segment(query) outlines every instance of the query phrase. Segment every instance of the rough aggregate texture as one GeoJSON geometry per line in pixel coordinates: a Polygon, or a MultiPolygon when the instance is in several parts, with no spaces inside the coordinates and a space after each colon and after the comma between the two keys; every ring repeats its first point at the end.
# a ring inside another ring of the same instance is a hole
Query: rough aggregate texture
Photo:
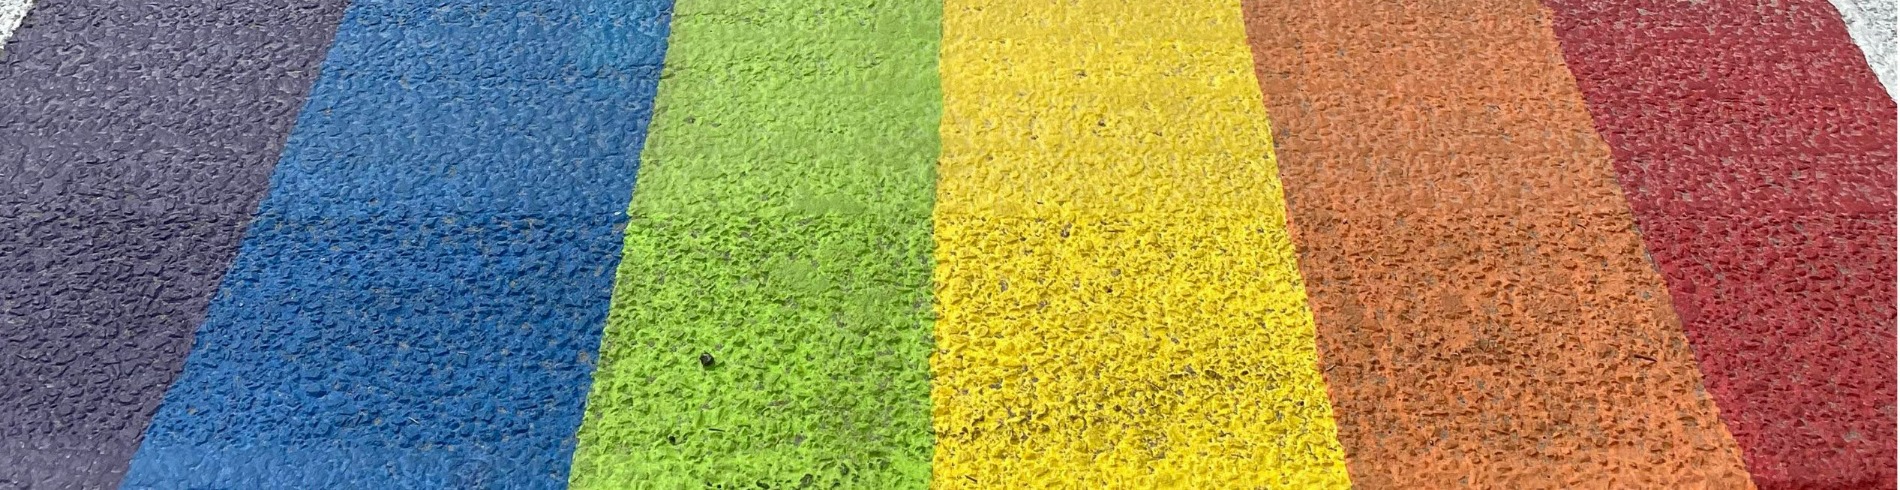
{"type": "Polygon", "coordinates": [[[1186,2],[955,0],[946,2],[942,72],[945,97],[938,201],[935,209],[937,346],[932,362],[936,450],[931,482],[939,488],[1341,488],[1348,482],[1323,381],[1316,367],[1312,322],[1289,240],[1268,130],[1238,8],[1222,0],[1186,2]]]}
{"type": "Polygon", "coordinates": [[[1900,3],[1895,0],[1829,0],[1842,18],[1853,41],[1860,49],[1866,61],[1888,93],[1890,99],[1900,100],[1900,60],[1897,60],[1900,38],[1896,36],[1896,22],[1900,22],[1900,3]]]}
{"type": "Polygon", "coordinates": [[[1895,106],[1870,72],[1826,1],[1783,0],[1777,8],[1757,8],[1735,2],[1688,3],[1644,0],[1550,0],[1556,32],[1599,129],[1614,152],[1616,171],[1649,250],[1663,273],[1706,382],[1757,483],[1766,488],[1893,488],[1895,480],[1895,106]]]}
{"type": "Polygon", "coordinates": [[[256,205],[343,10],[343,1],[126,2],[42,0],[9,42],[0,63],[0,488],[109,488],[117,483],[166,387],[171,383],[256,205]]]}
{"type": "Polygon", "coordinates": [[[1363,488],[1736,488],[1750,485],[1737,450],[1705,392],[1662,282],[1648,260],[1612,168],[1610,152],[1595,131],[1540,5],[1533,0],[1486,0],[1406,3],[1371,0],[1265,0],[1245,3],[1261,82],[1274,123],[1290,217],[1318,324],[1319,350],[1353,481],[1363,488]]]}
{"type": "Polygon", "coordinates": [[[183,373],[167,394],[125,481],[130,488],[562,488],[604,320],[628,202],[662,57],[670,2],[601,0],[569,2],[362,0],[351,4],[253,223],[200,331],[183,373]]]}
{"type": "Polygon", "coordinates": [[[678,4],[652,132],[630,214],[623,257],[571,481],[576,488],[923,488],[927,482],[931,449],[928,355],[931,347],[931,209],[937,152],[939,6],[933,1],[682,0],[678,4]]]}

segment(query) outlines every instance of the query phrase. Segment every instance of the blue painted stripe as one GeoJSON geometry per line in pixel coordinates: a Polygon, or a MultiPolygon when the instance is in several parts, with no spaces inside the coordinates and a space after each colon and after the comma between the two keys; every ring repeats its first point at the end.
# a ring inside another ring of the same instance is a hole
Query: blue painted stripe
{"type": "Polygon", "coordinates": [[[359,0],[349,8],[320,76],[273,176],[271,187],[197,336],[183,373],[167,393],[126,478],[127,488],[554,488],[564,486],[620,252],[623,223],[662,61],[670,0],[473,1],[359,0]]]}

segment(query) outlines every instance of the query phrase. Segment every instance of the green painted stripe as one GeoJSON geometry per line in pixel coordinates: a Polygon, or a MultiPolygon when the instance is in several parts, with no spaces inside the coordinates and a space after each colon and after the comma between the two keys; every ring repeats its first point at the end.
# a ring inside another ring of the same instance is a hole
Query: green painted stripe
{"type": "Polygon", "coordinates": [[[931,221],[941,99],[937,71],[940,5],[930,0],[858,1],[822,6],[787,0],[681,0],[676,7],[667,64],[631,210],[625,251],[571,476],[578,488],[674,488],[707,484],[879,488],[926,486],[931,456],[928,356],[932,350],[931,221]],[[702,353],[716,360],[711,369],[701,366],[702,353]]]}

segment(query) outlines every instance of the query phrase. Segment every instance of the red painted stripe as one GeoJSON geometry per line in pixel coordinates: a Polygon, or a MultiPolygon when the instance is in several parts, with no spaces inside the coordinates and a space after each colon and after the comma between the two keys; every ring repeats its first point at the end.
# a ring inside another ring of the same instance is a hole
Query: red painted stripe
{"type": "Polygon", "coordinates": [[[1758,484],[1765,488],[1895,488],[1895,107],[1853,44],[1838,15],[1825,0],[1783,0],[1776,6],[1730,1],[1682,2],[1675,0],[1545,0],[1554,13],[1554,29],[1599,130],[1613,149],[1616,169],[1649,249],[1663,272],[1706,381],[1758,484]]]}

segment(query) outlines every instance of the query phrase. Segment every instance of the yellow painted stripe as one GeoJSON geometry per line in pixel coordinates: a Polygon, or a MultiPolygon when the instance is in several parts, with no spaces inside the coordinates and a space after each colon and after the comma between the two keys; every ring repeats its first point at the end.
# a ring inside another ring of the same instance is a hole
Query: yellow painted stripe
{"type": "Polygon", "coordinates": [[[932,479],[939,487],[1071,488],[1136,487],[1306,488],[1347,486],[1343,458],[1316,358],[1313,323],[1285,225],[1284,203],[1238,4],[1228,1],[1098,1],[947,0],[944,11],[942,152],[935,225],[938,309],[932,392],[937,440],[932,479]]]}

